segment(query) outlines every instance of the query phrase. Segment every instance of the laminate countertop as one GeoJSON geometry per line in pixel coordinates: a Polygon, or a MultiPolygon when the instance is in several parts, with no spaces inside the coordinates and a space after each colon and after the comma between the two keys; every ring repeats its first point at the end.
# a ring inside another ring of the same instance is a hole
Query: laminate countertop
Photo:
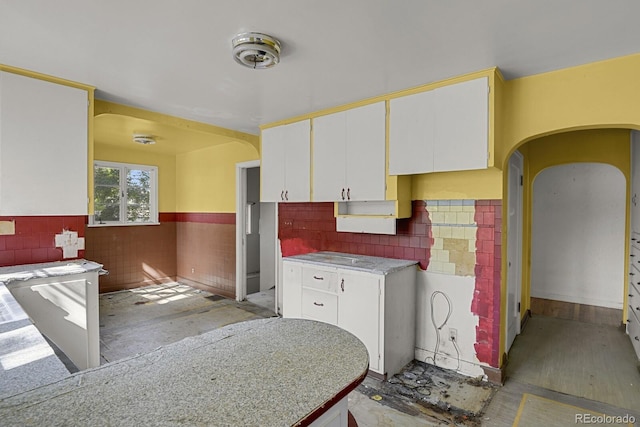
{"type": "Polygon", "coordinates": [[[283,260],[297,262],[309,263],[323,266],[336,267],[385,275],[412,265],[419,264],[416,261],[352,254],[324,251],[292,256],[283,258],[283,260]]]}
{"type": "Polygon", "coordinates": [[[310,320],[271,318],[238,323],[156,349],[152,352],[113,362],[94,369],[82,371],[50,384],[0,400],[0,419],[3,426],[57,425],[74,426],[106,426],[133,425],[270,426],[306,425],[326,411],[329,407],[352,391],[366,376],[369,360],[366,348],[355,336],[335,326],[310,320]]]}
{"type": "Polygon", "coordinates": [[[0,267],[0,282],[6,285],[15,281],[23,281],[40,278],[55,277],[86,273],[96,271],[103,273],[102,269],[103,265],[83,259],[75,259],[77,260],[51,262],[45,263],[18,265],[12,266],[0,267]]]}

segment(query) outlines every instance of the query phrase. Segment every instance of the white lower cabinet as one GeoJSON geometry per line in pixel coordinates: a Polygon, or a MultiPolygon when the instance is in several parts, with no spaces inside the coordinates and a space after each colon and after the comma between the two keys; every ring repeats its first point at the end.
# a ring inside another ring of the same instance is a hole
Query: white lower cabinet
{"type": "MultiPolygon", "coordinates": [[[[336,325],[352,333],[362,341],[369,353],[371,371],[381,375],[392,376],[415,357],[415,292],[416,266],[407,261],[389,260],[407,264],[388,272],[380,271],[367,272],[329,264],[321,265],[294,260],[292,256],[283,260],[283,317],[311,319],[336,325]]],[[[305,257],[313,257],[312,253],[305,257]]]]}

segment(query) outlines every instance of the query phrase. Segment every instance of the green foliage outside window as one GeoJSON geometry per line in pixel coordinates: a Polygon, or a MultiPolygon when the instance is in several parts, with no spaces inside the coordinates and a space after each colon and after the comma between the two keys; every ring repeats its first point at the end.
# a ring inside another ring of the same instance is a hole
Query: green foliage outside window
{"type": "Polygon", "coordinates": [[[152,170],[147,169],[130,167],[123,165],[97,164],[94,167],[94,224],[121,223],[147,223],[156,221],[152,193],[154,187],[152,170]],[[126,177],[123,184],[122,177],[126,177]],[[123,212],[122,206],[126,207],[123,212]]]}

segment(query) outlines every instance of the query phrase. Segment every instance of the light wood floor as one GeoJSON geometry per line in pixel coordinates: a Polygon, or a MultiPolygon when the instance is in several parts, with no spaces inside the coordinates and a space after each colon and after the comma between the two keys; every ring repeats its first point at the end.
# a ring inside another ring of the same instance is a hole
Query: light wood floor
{"type": "Polygon", "coordinates": [[[621,309],[617,309],[559,301],[532,297],[531,300],[531,311],[532,315],[540,315],[597,324],[616,326],[621,326],[623,318],[621,309]]]}
{"type": "Polygon", "coordinates": [[[629,338],[621,327],[605,325],[534,315],[529,321],[524,332],[516,338],[509,354],[509,361],[507,367],[507,378],[548,389],[628,409],[640,409],[640,373],[637,367],[637,359],[629,338]]]}
{"type": "MultiPolygon", "coordinates": [[[[640,420],[640,372],[637,366],[638,361],[629,340],[622,327],[595,323],[599,318],[589,317],[585,313],[594,314],[593,310],[568,310],[559,309],[553,314],[569,316],[582,312],[591,322],[536,315],[532,315],[523,331],[516,339],[510,351],[505,384],[496,394],[486,410],[481,424],[489,426],[502,426],[523,425],[549,425],[545,417],[559,409],[558,404],[569,405],[576,411],[580,409],[593,413],[622,416],[629,414],[640,420]],[[518,419],[518,411],[523,405],[528,396],[539,397],[537,404],[546,407],[543,411],[523,411],[524,419],[518,419]]],[[[575,419],[564,422],[556,425],[575,425],[575,419]]],[[[566,309],[566,305],[561,304],[556,306],[566,309]]],[[[568,414],[566,406],[562,413],[568,414]]]]}

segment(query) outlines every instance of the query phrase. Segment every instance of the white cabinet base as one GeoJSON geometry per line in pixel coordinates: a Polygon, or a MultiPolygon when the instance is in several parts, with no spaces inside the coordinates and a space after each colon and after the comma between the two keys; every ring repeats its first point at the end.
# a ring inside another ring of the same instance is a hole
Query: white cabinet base
{"type": "Polygon", "coordinates": [[[416,269],[415,262],[328,252],[315,253],[284,258],[283,303],[283,317],[304,318],[333,324],[350,332],[361,340],[369,352],[369,371],[383,377],[394,375],[415,357],[415,317],[416,269]]]}
{"type": "Polygon", "coordinates": [[[74,364],[81,370],[100,366],[99,329],[98,271],[65,276],[51,277],[33,279],[9,283],[7,287],[38,329],[42,333],[61,349],[74,364]]]}

